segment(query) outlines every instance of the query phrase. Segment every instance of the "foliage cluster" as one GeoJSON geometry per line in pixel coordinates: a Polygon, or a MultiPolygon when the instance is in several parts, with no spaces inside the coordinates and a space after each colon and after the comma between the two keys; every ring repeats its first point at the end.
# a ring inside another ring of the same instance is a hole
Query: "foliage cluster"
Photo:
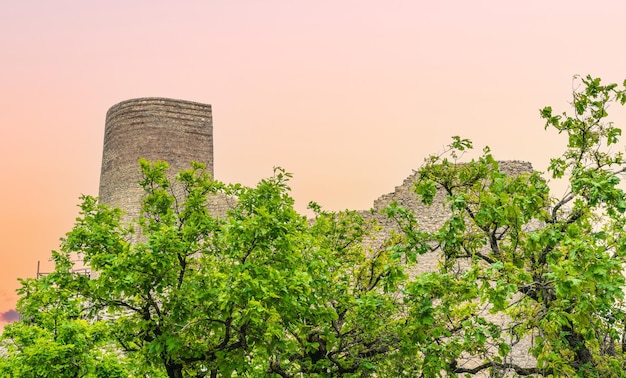
{"type": "Polygon", "coordinates": [[[18,309],[24,319],[8,327],[2,337],[1,375],[9,377],[328,377],[442,376],[485,374],[493,376],[624,376],[626,343],[623,270],[626,257],[626,199],[619,183],[626,168],[622,152],[613,152],[622,131],[607,120],[609,105],[626,103],[625,88],[587,76],[573,95],[573,114],[554,114],[549,106],[540,111],[546,126],[568,136],[565,153],[552,159],[547,174],[529,173],[506,175],[487,147],[478,158],[462,163],[462,154],[473,147],[471,141],[456,136],[446,152],[429,157],[419,170],[415,188],[417,199],[430,206],[442,206],[434,198],[444,196],[442,211],[450,215],[435,231],[425,231],[411,210],[394,203],[382,212],[396,225],[384,231],[373,216],[353,211],[329,212],[312,202],[313,220],[295,212],[288,184],[290,175],[280,168],[255,187],[224,184],[212,179],[198,163],[170,178],[167,163],[140,161],[144,194],[141,216],[130,224],[123,222],[122,211],[99,204],[95,197],[84,196],[78,221],[53,257],[56,271],[41,278],[22,280],[18,309]],[[212,214],[207,203],[213,195],[227,195],[237,200],[225,215],[212,214]],[[545,176],[569,180],[568,192],[560,198],[552,196],[545,176]],[[421,255],[428,253],[440,256],[437,269],[418,274],[421,255]],[[78,254],[93,270],[91,277],[75,273],[73,260],[78,254]]]}

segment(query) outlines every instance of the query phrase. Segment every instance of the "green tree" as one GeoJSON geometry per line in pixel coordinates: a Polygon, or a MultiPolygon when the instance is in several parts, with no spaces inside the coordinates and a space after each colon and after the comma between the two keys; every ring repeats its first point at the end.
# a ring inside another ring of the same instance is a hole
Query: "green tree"
{"type": "Polygon", "coordinates": [[[574,115],[555,115],[549,106],[540,111],[547,127],[567,135],[567,148],[562,156],[552,159],[549,169],[550,177],[569,180],[568,192],[561,198],[551,196],[547,183],[536,171],[511,176],[503,172],[487,147],[480,157],[460,164],[459,157],[472,146],[471,141],[457,137],[444,154],[430,157],[420,170],[415,190],[421,201],[431,205],[438,192],[443,192],[446,208],[450,215],[436,232],[422,232],[411,213],[394,205],[387,210],[407,233],[407,246],[421,252],[436,251],[441,254],[440,269],[421,275],[407,284],[405,295],[412,308],[408,318],[404,346],[406,366],[414,365],[416,370],[428,376],[459,373],[472,374],[487,370],[494,374],[513,372],[519,375],[564,376],[625,376],[624,275],[626,240],[624,231],[626,200],[620,182],[626,166],[622,153],[613,151],[622,131],[606,120],[610,104],[625,104],[626,91],[615,84],[603,85],[600,80],[588,76],[581,79],[581,89],[573,94],[574,115]],[[512,356],[512,351],[523,339],[530,341],[525,351],[535,359],[522,364],[512,356]]]}
{"type": "Polygon", "coordinates": [[[0,374],[4,377],[65,377],[69,378],[86,377],[128,377],[141,376],[143,370],[135,366],[126,356],[120,355],[111,339],[107,322],[87,318],[88,305],[77,289],[76,283],[86,279],[84,275],[71,272],[66,260],[59,253],[53,253],[57,268],[55,272],[37,279],[22,280],[22,286],[18,292],[22,295],[18,303],[18,310],[22,316],[22,320],[6,327],[2,336],[5,351],[0,359],[0,374]]]}
{"type": "Polygon", "coordinates": [[[81,295],[89,299],[96,314],[114,318],[112,332],[122,350],[128,353],[141,355],[148,361],[163,366],[169,377],[230,375],[233,371],[255,375],[260,368],[253,357],[255,351],[281,333],[278,322],[298,309],[297,295],[306,296],[308,277],[300,268],[307,220],[295,212],[285,182],[290,176],[278,169],[274,177],[261,181],[257,187],[227,186],[211,179],[201,164],[193,164],[191,169],[179,173],[173,181],[167,177],[167,163],[140,161],[145,193],[141,215],[135,224],[122,225],[120,212],[97,203],[96,198],[86,197],[82,205],[82,216],[64,243],[63,250],[68,256],[78,252],[97,274],[80,287],[81,295]],[[222,217],[209,213],[208,202],[211,196],[219,194],[233,196],[238,202],[222,217]]]}
{"type": "MultiPolygon", "coordinates": [[[[121,211],[98,203],[97,198],[85,196],[81,205],[81,215],[62,243],[61,252],[54,252],[55,272],[39,280],[29,280],[22,290],[30,300],[30,309],[21,309],[23,314],[36,314],[43,302],[31,298],[43,296],[59,303],[71,303],[76,314],[68,310],[59,313],[58,318],[66,322],[93,320],[105,327],[93,332],[108,346],[115,345],[119,356],[145,362],[145,369],[157,369],[170,377],[237,376],[352,375],[375,370],[374,362],[392,350],[390,340],[398,340],[398,327],[390,327],[398,318],[397,299],[398,285],[403,277],[399,260],[393,260],[383,244],[375,249],[363,247],[364,238],[377,227],[355,212],[330,213],[313,204],[317,218],[310,222],[294,210],[287,183],[291,175],[280,169],[253,188],[223,184],[210,178],[199,163],[169,179],[167,163],[140,161],[144,194],[141,216],[125,225],[121,211]],[[228,196],[232,205],[224,214],[213,214],[209,211],[211,196],[228,196]],[[91,277],[74,274],[73,258],[78,255],[93,269],[91,277]]],[[[28,325],[42,326],[42,320],[36,316],[28,325]]],[[[82,329],[77,336],[86,337],[89,329],[82,329]]],[[[20,353],[8,360],[15,362],[20,353]]]]}
{"type": "Polygon", "coordinates": [[[303,264],[309,274],[309,291],[299,306],[299,316],[282,323],[284,332],[270,356],[270,372],[285,377],[307,376],[312,377],[342,376],[349,377],[359,377],[370,374],[383,374],[385,370],[384,361],[392,354],[398,352],[397,344],[403,332],[405,306],[399,301],[400,286],[406,279],[403,262],[394,256],[394,251],[388,247],[394,243],[395,237],[384,237],[377,243],[372,237],[382,230],[372,218],[354,211],[330,212],[323,211],[317,204],[313,203],[309,206],[315,211],[315,217],[310,223],[309,234],[309,251],[303,264]]]}

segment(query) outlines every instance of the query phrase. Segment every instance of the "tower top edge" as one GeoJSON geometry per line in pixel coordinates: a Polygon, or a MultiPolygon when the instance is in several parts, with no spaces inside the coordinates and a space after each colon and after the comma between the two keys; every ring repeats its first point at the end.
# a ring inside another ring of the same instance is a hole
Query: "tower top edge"
{"type": "Polygon", "coordinates": [[[135,98],[122,101],[110,107],[106,114],[109,114],[115,112],[122,108],[131,107],[170,106],[202,108],[211,111],[211,105],[209,104],[186,100],[177,99],[162,97],[142,97],[140,98],[135,98]]]}

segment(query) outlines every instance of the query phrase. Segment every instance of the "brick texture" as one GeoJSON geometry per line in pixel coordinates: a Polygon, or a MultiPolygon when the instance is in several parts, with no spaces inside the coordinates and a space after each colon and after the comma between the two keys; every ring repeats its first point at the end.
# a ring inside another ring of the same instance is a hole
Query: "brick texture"
{"type": "Polygon", "coordinates": [[[211,105],[187,101],[162,98],[140,98],[124,101],[111,107],[106,116],[104,144],[100,179],[99,196],[102,203],[121,208],[127,212],[127,219],[132,219],[138,215],[142,191],[138,184],[140,177],[138,161],[141,157],[151,161],[159,160],[168,162],[172,174],[189,167],[191,161],[206,163],[209,172],[213,175],[213,145],[211,105]]]}

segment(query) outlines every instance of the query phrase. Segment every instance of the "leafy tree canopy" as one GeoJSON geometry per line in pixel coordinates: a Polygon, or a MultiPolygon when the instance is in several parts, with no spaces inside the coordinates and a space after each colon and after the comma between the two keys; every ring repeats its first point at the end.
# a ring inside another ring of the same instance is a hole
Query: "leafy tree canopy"
{"type": "Polygon", "coordinates": [[[626,202],[620,179],[626,169],[622,152],[615,152],[621,130],[607,120],[609,105],[626,103],[625,87],[587,76],[573,95],[573,113],[556,113],[548,106],[539,112],[546,126],[568,136],[564,153],[550,160],[548,172],[507,173],[486,147],[478,158],[465,162],[460,158],[473,142],[456,136],[445,152],[429,157],[417,172],[414,190],[418,202],[439,208],[446,219],[435,227],[425,227],[416,211],[394,202],[380,214],[353,211],[329,212],[314,203],[309,204],[315,215],[310,221],[295,211],[288,184],[290,174],[279,168],[253,188],[213,181],[198,162],[171,177],[166,163],[140,161],[144,193],[141,215],[127,223],[121,210],[107,207],[88,195],[82,198],[80,217],[53,256],[55,272],[37,279],[22,280],[18,309],[23,319],[7,327],[2,336],[0,374],[10,377],[290,377],[443,376],[486,374],[494,376],[625,376],[626,320],[624,313],[625,216],[626,202]],[[552,195],[546,178],[567,179],[569,188],[561,198],[552,195]],[[229,208],[222,212],[212,211],[211,200],[228,197],[229,208]],[[75,272],[77,255],[93,269],[90,276],[75,272]],[[425,270],[419,265],[428,255],[439,260],[435,269],[425,270]]]}

